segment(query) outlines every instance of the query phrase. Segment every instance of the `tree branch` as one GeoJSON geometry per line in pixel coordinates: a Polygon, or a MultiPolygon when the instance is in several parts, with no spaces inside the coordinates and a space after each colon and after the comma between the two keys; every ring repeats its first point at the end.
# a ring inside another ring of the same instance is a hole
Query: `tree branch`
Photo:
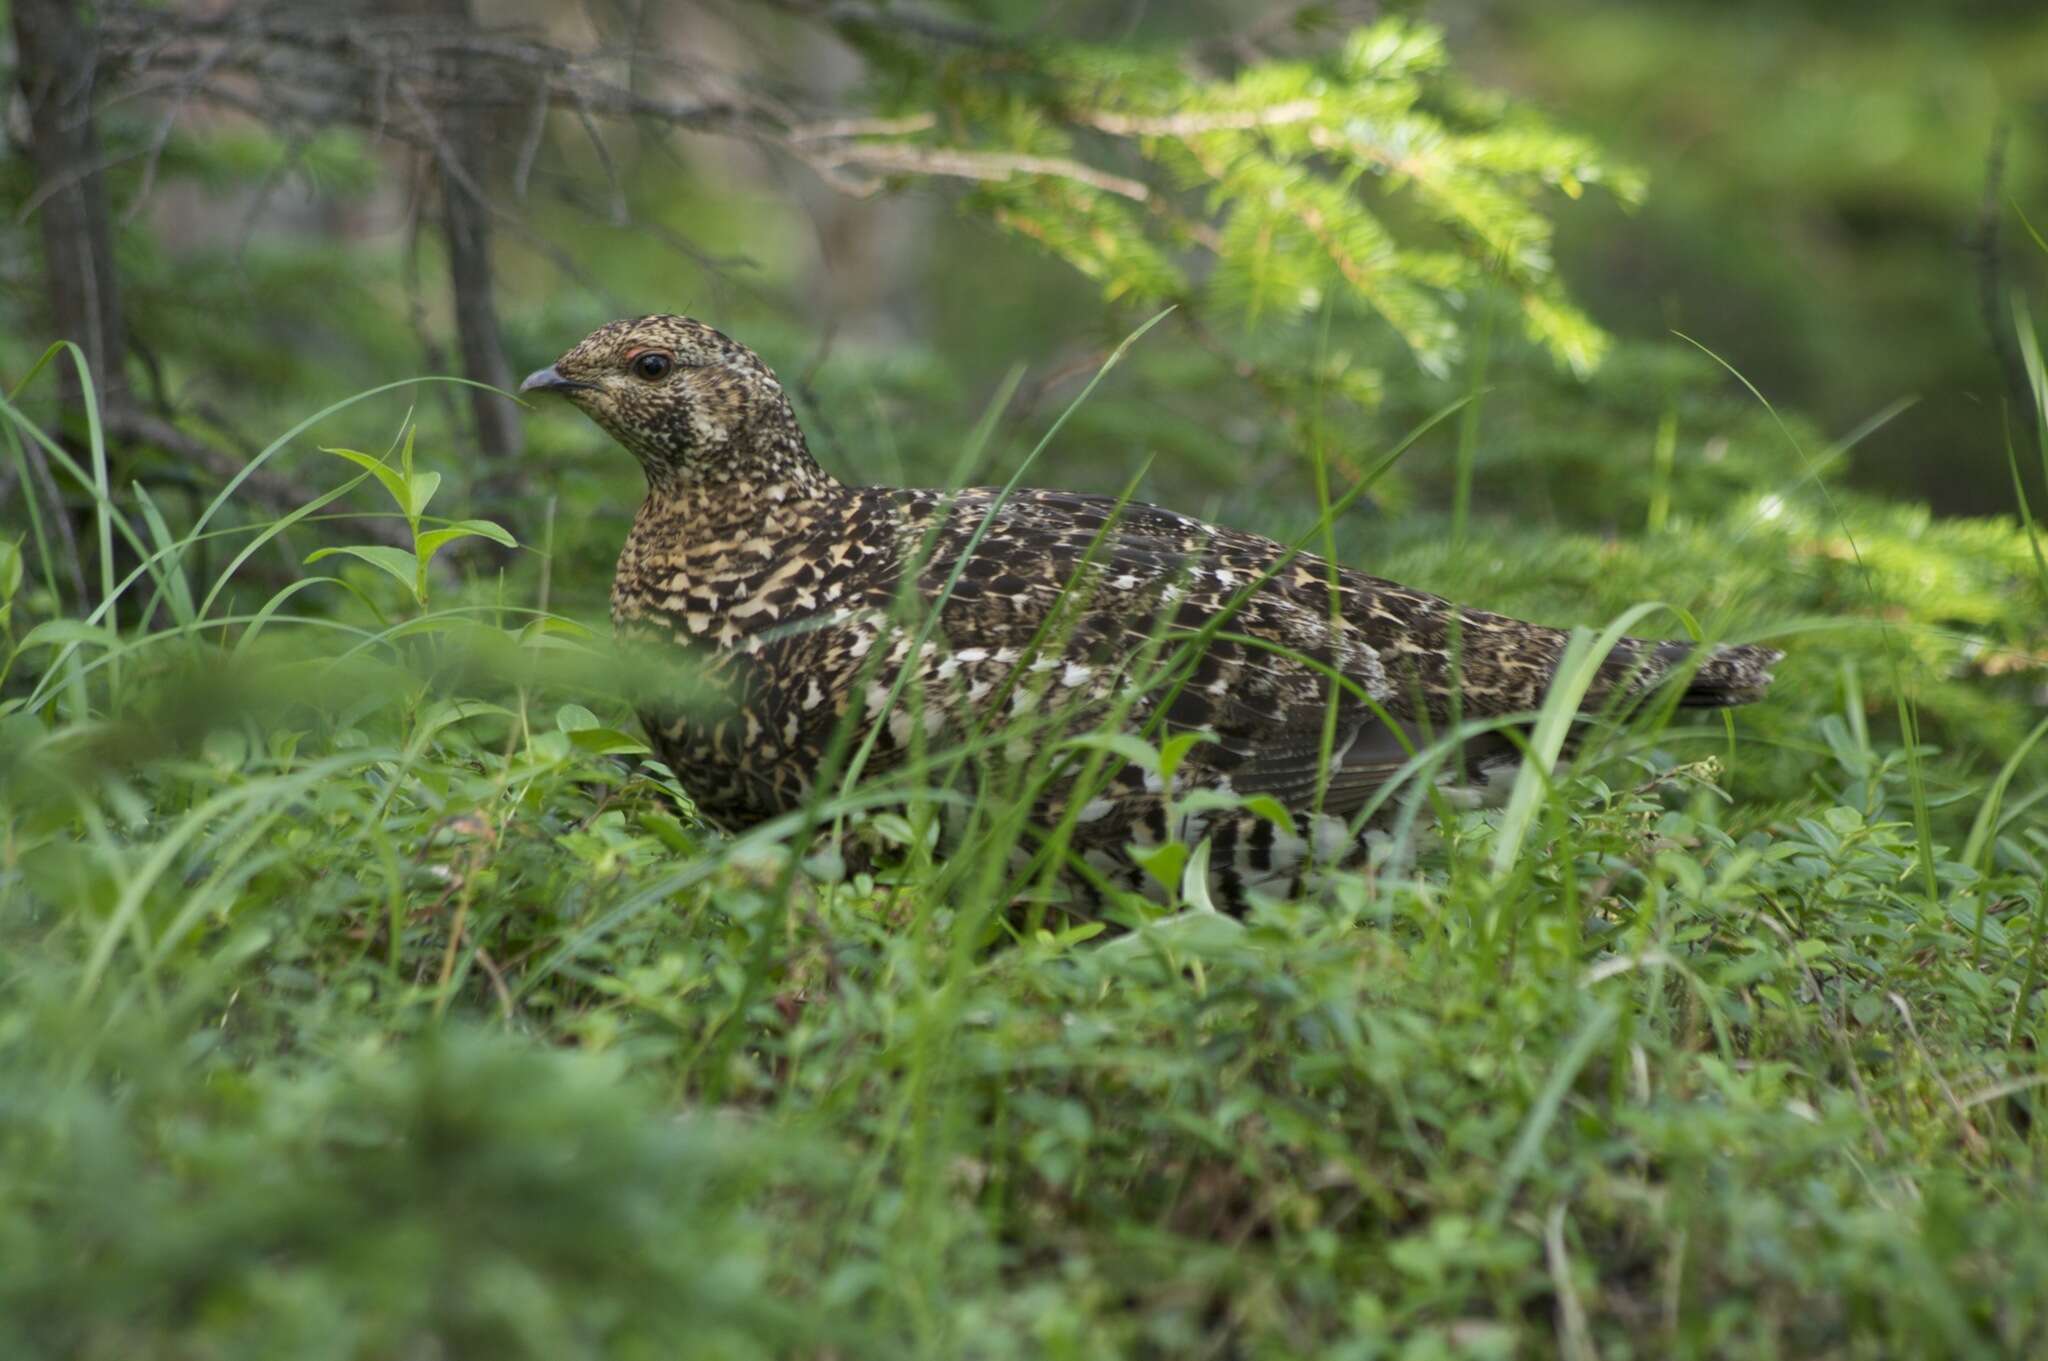
{"type": "Polygon", "coordinates": [[[1246,130],[1304,122],[1317,117],[1322,111],[1321,101],[1312,98],[1296,100],[1257,109],[1157,116],[1122,114],[1104,111],[1084,112],[1076,120],[1096,129],[1119,136],[1190,136],[1213,131],[1246,130]]]}
{"type": "MultiPolygon", "coordinates": [[[[815,151],[799,144],[791,147],[800,157],[825,172],[852,165],[879,174],[902,173],[999,183],[1019,175],[1047,175],[1067,179],[1142,203],[1153,197],[1150,187],[1140,181],[1109,173],[1068,158],[891,143],[856,142],[815,151]]],[[[850,193],[867,194],[880,187],[878,182],[842,179],[837,182],[850,193]]]]}

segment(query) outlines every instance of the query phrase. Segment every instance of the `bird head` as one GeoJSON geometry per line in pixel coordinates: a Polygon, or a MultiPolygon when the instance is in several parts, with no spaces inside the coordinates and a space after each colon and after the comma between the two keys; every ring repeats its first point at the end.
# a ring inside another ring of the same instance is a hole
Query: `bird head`
{"type": "Polygon", "coordinates": [[[793,413],[774,374],[752,351],[704,323],[679,315],[659,314],[607,323],[521,383],[520,392],[553,392],[566,398],[640,460],[654,486],[667,489],[738,480],[763,484],[816,472],[793,413]]]}

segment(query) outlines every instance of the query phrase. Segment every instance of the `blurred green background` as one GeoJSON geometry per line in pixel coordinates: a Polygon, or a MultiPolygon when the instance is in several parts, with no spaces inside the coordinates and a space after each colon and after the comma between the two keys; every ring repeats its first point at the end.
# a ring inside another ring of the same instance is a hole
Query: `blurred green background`
{"type": "Polygon", "coordinates": [[[2008,203],[1986,204],[1993,146],[2004,141],[2002,190],[2040,226],[2048,127],[2048,13],[2036,5],[1988,3],[1561,3],[1440,8],[1485,74],[1600,130],[1611,148],[1643,165],[1654,187],[1642,211],[1625,216],[1596,201],[1563,219],[1560,259],[1579,297],[1618,335],[1647,338],[1682,330],[1749,376],[1774,401],[1810,415],[1832,434],[1847,431],[1902,396],[1918,402],[1858,447],[1851,476],[1858,484],[1926,501],[1945,513],[1986,513],[2012,509],[2001,411],[2026,421],[1994,349],[2011,330],[2001,299],[1986,313],[1983,231],[1993,222],[2006,247],[1996,286],[2040,293],[2043,256],[2026,246],[2008,203]]]}

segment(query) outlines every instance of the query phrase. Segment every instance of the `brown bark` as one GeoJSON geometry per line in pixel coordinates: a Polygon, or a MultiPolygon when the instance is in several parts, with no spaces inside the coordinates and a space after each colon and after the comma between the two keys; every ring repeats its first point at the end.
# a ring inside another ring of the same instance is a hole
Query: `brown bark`
{"type": "MultiPolygon", "coordinates": [[[[441,229],[447,254],[453,318],[463,377],[507,391],[516,381],[504,349],[495,300],[492,267],[493,207],[489,198],[503,168],[493,163],[492,111],[479,107],[452,107],[433,114],[422,108],[439,191],[441,229]]],[[[481,453],[495,461],[508,461],[523,450],[523,428],[514,402],[494,393],[472,388],[467,394],[481,453]]],[[[477,27],[470,0],[383,0],[387,12],[435,20],[450,33],[473,33],[477,27]]],[[[489,83],[485,67],[458,47],[447,54],[446,85],[458,89],[489,83]]]]}
{"type": "MultiPolygon", "coordinates": [[[[123,367],[127,344],[113,250],[113,235],[91,102],[97,69],[97,35],[85,8],[74,0],[14,0],[11,7],[17,57],[17,79],[27,105],[29,133],[27,152],[35,177],[34,199],[44,256],[44,288],[54,334],[81,346],[104,401],[125,395],[123,367]]],[[[65,365],[66,390],[76,392],[75,374],[65,365]]]]}
{"type": "MultiPolygon", "coordinates": [[[[442,226],[447,249],[454,318],[465,378],[503,390],[511,389],[515,381],[504,349],[495,302],[491,263],[491,208],[481,198],[481,183],[472,188],[455,181],[445,169],[441,175],[442,226]]],[[[482,453],[500,461],[519,455],[524,443],[515,403],[495,393],[469,389],[471,408],[482,453]]],[[[453,130],[458,155],[482,145],[471,129],[453,130]]],[[[475,116],[462,113],[460,123],[473,123],[475,116]]],[[[469,162],[481,171],[480,156],[469,162]]]]}

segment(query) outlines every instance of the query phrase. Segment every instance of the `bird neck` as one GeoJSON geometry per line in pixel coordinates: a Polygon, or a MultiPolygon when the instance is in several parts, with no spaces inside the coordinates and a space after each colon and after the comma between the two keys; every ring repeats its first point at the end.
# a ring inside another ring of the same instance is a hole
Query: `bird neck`
{"type": "Polygon", "coordinates": [[[661,525],[681,534],[676,548],[693,557],[693,551],[749,541],[775,540],[825,516],[833,504],[847,495],[848,489],[815,462],[792,410],[780,401],[715,449],[690,458],[681,465],[645,461],[649,490],[635,527],[661,525]]]}
{"type": "Polygon", "coordinates": [[[648,503],[673,516],[709,526],[744,528],[755,522],[788,518],[778,512],[830,501],[844,494],[847,488],[820,466],[810,452],[803,431],[786,399],[764,405],[747,424],[729,433],[713,447],[693,450],[682,459],[641,459],[649,487],[648,503]]]}

